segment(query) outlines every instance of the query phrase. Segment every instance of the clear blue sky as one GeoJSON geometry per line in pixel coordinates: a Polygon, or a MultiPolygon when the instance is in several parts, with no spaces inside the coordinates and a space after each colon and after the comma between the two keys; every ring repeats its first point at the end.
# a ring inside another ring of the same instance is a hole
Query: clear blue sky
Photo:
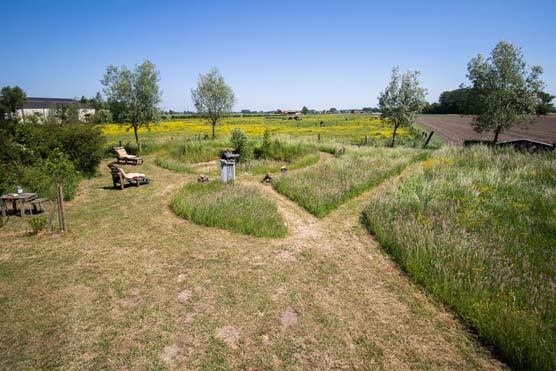
{"type": "Polygon", "coordinates": [[[551,1],[360,1],[143,1],[139,0],[85,1],[14,1],[2,2],[0,20],[2,43],[0,55],[0,85],[19,85],[31,96],[62,97],[91,96],[102,89],[100,81],[107,64],[132,66],[145,59],[151,60],[159,68],[163,93],[162,108],[178,110],[193,109],[190,94],[199,74],[217,66],[235,92],[237,100],[236,109],[270,110],[280,108],[299,109],[303,104],[311,108],[357,108],[377,105],[377,96],[387,83],[392,66],[400,65],[401,69],[419,69],[422,73],[422,83],[429,90],[428,101],[436,101],[442,91],[456,88],[465,80],[467,62],[478,53],[488,54],[500,39],[509,41],[521,47],[528,63],[543,65],[548,92],[556,94],[556,23],[554,19],[555,3],[551,1]]]}

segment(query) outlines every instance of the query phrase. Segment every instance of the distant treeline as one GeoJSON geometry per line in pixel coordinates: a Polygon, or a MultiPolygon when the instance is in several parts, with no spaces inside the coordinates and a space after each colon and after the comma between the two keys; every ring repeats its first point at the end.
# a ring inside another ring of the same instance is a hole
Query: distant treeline
{"type": "MultiPolygon", "coordinates": [[[[424,108],[423,113],[430,114],[478,114],[476,95],[472,88],[459,88],[451,91],[445,91],[439,96],[439,101],[428,105],[424,108]]],[[[555,108],[551,101],[555,98],[554,96],[544,92],[539,92],[538,94],[541,101],[536,110],[538,115],[543,115],[551,112],[555,112],[555,108]]]]}

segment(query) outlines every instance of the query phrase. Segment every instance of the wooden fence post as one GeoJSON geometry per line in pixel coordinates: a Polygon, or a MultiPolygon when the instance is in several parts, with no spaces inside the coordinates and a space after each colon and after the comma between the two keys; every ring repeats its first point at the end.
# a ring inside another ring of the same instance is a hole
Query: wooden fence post
{"type": "Polygon", "coordinates": [[[423,147],[424,149],[427,146],[432,137],[434,133],[434,131],[431,131],[423,147]]]}
{"type": "Polygon", "coordinates": [[[368,135],[365,135],[364,144],[367,145],[368,145],[368,135]]]}
{"type": "Polygon", "coordinates": [[[63,192],[62,185],[58,184],[57,185],[57,196],[58,210],[58,214],[60,226],[61,231],[66,231],[65,210],[64,211],[63,196],[63,192]]]}
{"type": "Polygon", "coordinates": [[[317,141],[320,142],[321,138],[320,132],[317,136],[317,141]]]}

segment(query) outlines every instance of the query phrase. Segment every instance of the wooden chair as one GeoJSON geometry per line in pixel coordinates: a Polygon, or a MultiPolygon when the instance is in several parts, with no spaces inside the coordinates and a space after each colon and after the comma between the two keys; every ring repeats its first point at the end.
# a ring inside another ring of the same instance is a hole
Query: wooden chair
{"type": "Polygon", "coordinates": [[[113,150],[115,153],[117,157],[117,163],[130,164],[135,165],[139,165],[143,164],[143,158],[132,155],[127,154],[127,152],[124,147],[114,147],[113,150]]]}
{"type": "Polygon", "coordinates": [[[112,164],[109,165],[111,171],[114,187],[123,190],[125,186],[133,184],[138,187],[142,184],[146,184],[151,181],[147,178],[146,178],[144,174],[138,173],[127,173],[122,169],[112,164]]]}

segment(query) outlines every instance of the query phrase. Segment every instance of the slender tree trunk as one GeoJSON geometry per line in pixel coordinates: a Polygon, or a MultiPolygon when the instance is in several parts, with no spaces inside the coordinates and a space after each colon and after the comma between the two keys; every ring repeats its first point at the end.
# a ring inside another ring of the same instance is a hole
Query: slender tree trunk
{"type": "Polygon", "coordinates": [[[392,139],[390,147],[393,147],[395,142],[396,130],[397,132],[398,125],[396,124],[394,128],[392,139]]]}
{"type": "Polygon", "coordinates": [[[213,121],[212,124],[212,138],[214,141],[215,137],[215,130],[216,122],[213,121]]]}
{"type": "Polygon", "coordinates": [[[493,142],[493,144],[496,144],[498,140],[498,138],[502,128],[501,126],[498,126],[495,131],[495,136],[493,142]]]}
{"type": "Polygon", "coordinates": [[[138,129],[137,125],[133,125],[134,133],[135,138],[137,147],[138,149],[138,154],[140,151],[140,145],[138,135],[138,129]]]}

